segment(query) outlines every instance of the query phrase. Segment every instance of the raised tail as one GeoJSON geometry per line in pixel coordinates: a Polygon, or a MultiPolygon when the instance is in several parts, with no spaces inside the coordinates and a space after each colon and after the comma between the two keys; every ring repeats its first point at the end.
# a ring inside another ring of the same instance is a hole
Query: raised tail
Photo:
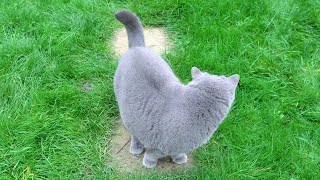
{"type": "Polygon", "coordinates": [[[129,44],[129,48],[134,47],[140,46],[145,47],[144,36],[143,32],[143,28],[139,19],[135,14],[131,12],[126,10],[121,10],[123,11],[118,11],[115,15],[116,19],[123,23],[125,26],[127,32],[129,44]]]}

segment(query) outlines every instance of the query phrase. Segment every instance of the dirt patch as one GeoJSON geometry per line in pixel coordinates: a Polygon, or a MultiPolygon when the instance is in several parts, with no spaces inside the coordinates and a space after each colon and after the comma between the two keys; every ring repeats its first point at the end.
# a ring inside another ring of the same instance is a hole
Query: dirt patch
{"type": "MultiPolygon", "coordinates": [[[[172,43],[169,40],[167,35],[166,34],[164,29],[159,27],[147,27],[145,28],[144,29],[144,33],[146,46],[154,50],[159,53],[162,53],[167,51],[172,47],[172,43]]],[[[117,30],[111,42],[114,53],[119,57],[127,51],[128,47],[128,43],[127,34],[125,28],[124,28],[117,30]]]]}
{"type": "Polygon", "coordinates": [[[111,147],[110,152],[112,157],[111,161],[120,172],[152,172],[156,171],[158,172],[178,170],[187,169],[191,169],[194,161],[192,155],[193,154],[188,154],[188,163],[180,165],[173,163],[169,157],[163,158],[158,161],[157,166],[153,169],[148,169],[143,166],[142,161],[143,157],[143,153],[140,155],[133,155],[129,152],[130,140],[130,134],[123,125],[120,119],[116,124],[116,128],[112,137],[111,142],[111,147]]]}
{"type": "Polygon", "coordinates": [[[92,86],[90,82],[86,80],[82,80],[82,84],[80,88],[82,92],[88,92],[92,91],[92,86]]]}

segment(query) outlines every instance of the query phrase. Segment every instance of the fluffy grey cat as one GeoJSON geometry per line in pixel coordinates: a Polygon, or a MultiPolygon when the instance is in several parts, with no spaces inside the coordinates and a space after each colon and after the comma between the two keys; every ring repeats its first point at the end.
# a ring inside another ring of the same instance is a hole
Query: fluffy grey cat
{"type": "Polygon", "coordinates": [[[114,77],[114,87],[116,99],[118,103],[121,117],[126,127],[131,132],[131,139],[130,152],[133,154],[140,154],[145,150],[143,161],[144,166],[148,168],[152,168],[156,166],[158,159],[169,155],[175,163],[180,164],[188,162],[186,153],[206,143],[222,122],[227,114],[235,98],[235,92],[240,76],[236,74],[229,77],[213,75],[201,71],[194,66],[191,70],[192,80],[189,84],[185,85],[180,82],[164,59],[152,50],[145,47],[143,31],[139,18],[133,13],[129,11],[120,11],[115,14],[117,19],[125,25],[129,41],[129,49],[121,58],[114,77]]]}

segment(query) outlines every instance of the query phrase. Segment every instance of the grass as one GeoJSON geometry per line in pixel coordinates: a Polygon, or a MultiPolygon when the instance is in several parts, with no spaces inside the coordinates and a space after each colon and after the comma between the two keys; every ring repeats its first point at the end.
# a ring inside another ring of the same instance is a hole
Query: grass
{"type": "Polygon", "coordinates": [[[132,178],[152,178],[208,179],[212,178],[221,179],[320,179],[320,173],[320,28],[320,0],[252,1],[203,1],[197,2],[168,0],[159,2],[147,1],[133,1],[113,2],[98,0],[34,0],[7,0],[0,3],[0,175],[2,179],[54,178],[59,179],[103,179],[120,178],[120,174],[107,161],[110,156],[107,151],[114,121],[119,115],[113,93],[112,80],[117,63],[107,42],[111,39],[115,29],[122,26],[114,20],[113,14],[116,10],[126,8],[135,11],[146,25],[166,27],[175,45],[175,54],[164,54],[180,79],[184,82],[191,81],[190,70],[193,65],[209,73],[230,75],[236,73],[240,74],[241,80],[234,106],[228,117],[209,142],[195,152],[196,163],[194,170],[159,174],[127,175],[132,178]],[[82,89],[89,84],[88,90],[82,89]]]}

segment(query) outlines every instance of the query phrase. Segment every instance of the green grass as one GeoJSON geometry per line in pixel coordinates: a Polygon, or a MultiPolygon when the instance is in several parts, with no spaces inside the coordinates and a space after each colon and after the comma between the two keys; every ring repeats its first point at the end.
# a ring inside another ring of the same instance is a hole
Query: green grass
{"type": "MultiPolygon", "coordinates": [[[[117,27],[123,27],[114,19],[113,14],[116,10],[126,8],[133,10],[140,16],[145,25],[166,27],[175,45],[175,54],[164,54],[180,79],[184,82],[191,81],[190,70],[193,65],[209,73],[230,75],[237,72],[242,77],[237,93],[236,101],[228,117],[209,143],[195,151],[196,164],[193,170],[188,171],[141,175],[140,178],[154,178],[215,179],[320,179],[320,4],[320,0],[248,1],[181,1],[168,0],[156,2],[141,0],[136,1],[112,2],[100,0],[33,0],[7,0],[0,3],[0,179],[44,178],[53,179],[106,179],[117,178],[121,176],[108,161],[108,147],[115,120],[119,115],[113,92],[112,81],[117,62],[108,43],[117,27]],[[82,91],[81,88],[86,83],[92,84],[92,91],[82,91]]],[[[127,177],[137,178],[134,174],[127,177]]]]}

